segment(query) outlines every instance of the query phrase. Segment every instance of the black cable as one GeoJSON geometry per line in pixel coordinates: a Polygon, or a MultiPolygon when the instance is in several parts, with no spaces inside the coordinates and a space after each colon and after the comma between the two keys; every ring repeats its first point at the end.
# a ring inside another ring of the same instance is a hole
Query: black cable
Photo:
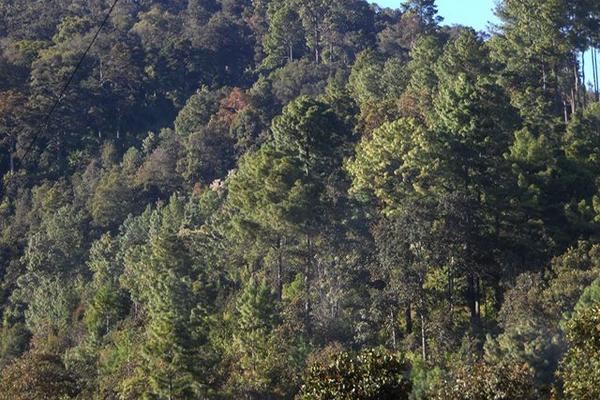
{"type": "MultiPolygon", "coordinates": [[[[62,88],[57,98],[43,120],[43,129],[47,129],[51,117],[54,112],[60,103],[66,91],[74,79],[76,74],[82,65],[89,52],[93,46],[103,28],[112,14],[119,0],[115,0],[92,39],[76,66],[74,70],[65,84],[62,88]]],[[[39,138],[40,130],[36,131],[32,140],[21,158],[19,159],[24,160],[27,156],[38,139],[39,138]]]]}

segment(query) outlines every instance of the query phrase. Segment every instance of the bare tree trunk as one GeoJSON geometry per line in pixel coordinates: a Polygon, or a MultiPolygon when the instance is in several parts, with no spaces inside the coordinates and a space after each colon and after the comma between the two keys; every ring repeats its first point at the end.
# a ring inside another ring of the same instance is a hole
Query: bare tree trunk
{"type": "Polygon", "coordinates": [[[320,62],[320,29],[318,21],[318,18],[315,18],[314,21],[315,29],[314,27],[315,43],[315,64],[319,64],[320,62]]]}
{"type": "Polygon", "coordinates": [[[9,153],[10,153],[9,158],[10,156],[10,173],[11,177],[14,173],[15,169],[15,164],[14,160],[16,148],[16,141],[14,136],[11,136],[11,143],[9,153]]]}
{"type": "Polygon", "coordinates": [[[480,322],[479,295],[478,290],[478,278],[475,277],[473,273],[470,273],[468,279],[468,285],[467,294],[469,306],[471,323],[472,329],[474,333],[478,333],[480,322]]]}
{"type": "Polygon", "coordinates": [[[591,47],[591,57],[592,77],[592,87],[594,98],[595,100],[596,96],[597,89],[596,78],[596,72],[595,65],[596,67],[595,58],[596,53],[595,52],[595,48],[591,47]]]}
{"type": "Polygon", "coordinates": [[[426,340],[425,317],[424,316],[423,310],[420,311],[421,329],[421,343],[422,357],[423,361],[426,361],[427,357],[426,340]]]}
{"type": "Polygon", "coordinates": [[[396,349],[397,347],[396,328],[396,324],[394,312],[392,309],[390,312],[390,321],[391,331],[392,345],[393,349],[396,349]]]}
{"type": "Polygon", "coordinates": [[[475,291],[475,309],[478,321],[481,319],[481,305],[483,297],[482,295],[481,284],[481,280],[478,276],[478,278],[476,278],[475,291]]]}
{"type": "Polygon", "coordinates": [[[577,101],[577,96],[576,92],[572,89],[571,94],[571,115],[575,115],[576,113],[577,105],[576,107],[577,101]]]}
{"type": "Polygon", "coordinates": [[[305,292],[305,311],[304,309],[305,317],[305,327],[307,334],[311,334],[312,330],[310,318],[311,310],[310,290],[311,292],[311,282],[310,275],[312,270],[311,266],[312,262],[312,244],[310,234],[307,234],[307,255],[306,259],[304,276],[305,292]]]}
{"type": "Polygon", "coordinates": [[[577,57],[577,53],[575,53],[574,58],[573,64],[574,82],[574,88],[572,91],[572,113],[575,114],[576,112],[577,104],[579,101],[580,94],[579,85],[580,76],[579,71],[579,66],[577,57]]]}
{"type": "Polygon", "coordinates": [[[542,73],[543,87],[543,91],[546,92],[547,84],[547,79],[546,68],[543,57],[542,55],[542,73]]]}
{"type": "Polygon", "coordinates": [[[581,71],[582,77],[582,82],[583,102],[583,107],[586,108],[587,106],[587,95],[586,78],[585,67],[586,69],[585,60],[585,48],[582,52],[582,66],[581,71]]]}
{"type": "Polygon", "coordinates": [[[591,75],[591,89],[593,97],[594,101],[595,99],[595,94],[596,90],[595,79],[594,60],[594,56],[595,50],[592,46],[590,49],[590,58],[592,74],[591,75]]]}
{"type": "Polygon", "coordinates": [[[283,238],[279,236],[277,247],[278,256],[277,263],[276,289],[276,294],[279,301],[283,300],[282,299],[283,279],[283,238]]]}
{"type": "Polygon", "coordinates": [[[405,316],[406,330],[409,335],[413,332],[413,328],[412,309],[411,304],[409,303],[406,308],[405,312],[405,316]]]}
{"type": "Polygon", "coordinates": [[[600,79],[598,69],[598,52],[596,48],[594,48],[593,51],[593,69],[594,73],[595,85],[596,100],[600,102],[600,79]]]}
{"type": "Polygon", "coordinates": [[[450,264],[448,268],[448,274],[447,278],[448,282],[447,294],[448,306],[449,314],[452,315],[453,311],[453,302],[454,284],[453,267],[454,261],[454,257],[452,257],[450,261],[450,264]]]}

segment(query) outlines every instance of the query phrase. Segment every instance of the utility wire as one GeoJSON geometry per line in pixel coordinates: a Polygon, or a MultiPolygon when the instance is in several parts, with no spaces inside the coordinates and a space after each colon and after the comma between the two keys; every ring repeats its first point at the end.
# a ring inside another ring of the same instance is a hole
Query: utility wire
{"type": "MultiPolygon", "coordinates": [[[[75,78],[75,76],[82,65],[89,52],[93,46],[99,35],[111,16],[119,0],[115,0],[103,20],[101,24],[95,33],[91,41],[65,84],[60,91],[58,96],[49,111],[45,116],[43,120],[43,130],[47,129],[52,115],[60,103],[66,91],[75,78]]],[[[37,130],[32,140],[21,158],[22,161],[27,157],[34,145],[37,141],[41,130],[37,130]]]]}

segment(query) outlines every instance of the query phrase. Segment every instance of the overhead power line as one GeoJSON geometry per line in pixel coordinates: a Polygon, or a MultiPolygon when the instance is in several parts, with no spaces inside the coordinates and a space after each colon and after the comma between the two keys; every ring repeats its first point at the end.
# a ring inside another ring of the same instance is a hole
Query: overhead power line
{"type": "Polygon", "coordinates": [[[60,103],[64,95],[74,79],[78,71],[81,67],[87,56],[105,25],[107,23],[119,0],[115,0],[103,20],[83,54],[80,58],[75,68],[62,88],[59,94],[43,120],[42,128],[36,131],[33,138],[21,158],[23,161],[28,155],[39,138],[40,132],[43,129],[47,129],[50,119],[60,103]]]}

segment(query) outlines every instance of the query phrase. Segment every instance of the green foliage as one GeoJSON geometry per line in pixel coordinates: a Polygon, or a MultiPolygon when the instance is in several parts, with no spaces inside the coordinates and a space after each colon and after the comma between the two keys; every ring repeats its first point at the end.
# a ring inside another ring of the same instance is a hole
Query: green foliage
{"type": "Polygon", "coordinates": [[[66,399],[74,399],[78,392],[78,386],[73,376],[66,371],[60,358],[54,354],[29,352],[3,369],[0,379],[0,399],[7,399],[24,400],[43,399],[59,400],[66,399]]]}
{"type": "Polygon", "coordinates": [[[359,105],[361,110],[361,116],[367,126],[371,126],[395,119],[399,116],[398,99],[403,93],[407,83],[407,77],[404,63],[399,58],[390,58],[384,61],[369,49],[359,54],[352,68],[348,81],[348,87],[352,95],[359,105]]]}
{"type": "Polygon", "coordinates": [[[41,342],[37,345],[42,347],[44,342],[51,350],[56,346],[55,342],[59,342],[58,346],[60,346],[60,341],[64,340],[72,321],[72,315],[77,304],[77,300],[72,287],[66,286],[57,279],[42,278],[33,283],[35,287],[28,302],[28,307],[25,311],[25,318],[27,327],[34,336],[35,340],[41,342]]]}
{"type": "Polygon", "coordinates": [[[223,91],[211,91],[205,86],[204,86],[188,99],[185,106],[180,111],[175,121],[175,130],[179,135],[188,136],[208,123],[213,114],[217,111],[219,102],[223,96],[223,91]]]}
{"type": "Polygon", "coordinates": [[[434,0],[403,0],[397,9],[376,7],[364,0],[150,0],[118,2],[96,38],[94,34],[111,6],[106,0],[0,0],[0,366],[1,398],[170,399],[410,398],[419,399],[505,399],[596,398],[594,329],[600,267],[600,160],[598,89],[583,70],[600,45],[600,9],[594,0],[500,0],[497,5],[499,25],[486,34],[461,26],[443,26],[434,0]]]}
{"type": "Polygon", "coordinates": [[[600,377],[598,374],[600,362],[600,358],[598,338],[598,318],[600,315],[600,311],[596,305],[592,305],[585,308],[580,309],[569,323],[567,329],[569,348],[561,364],[560,376],[563,381],[565,398],[570,399],[592,399],[598,397],[598,384],[600,377]]]}
{"type": "Polygon", "coordinates": [[[429,133],[420,123],[413,119],[401,119],[392,123],[385,124],[375,131],[371,137],[365,137],[358,146],[355,158],[348,163],[347,168],[354,180],[353,191],[370,190],[382,204],[386,212],[391,212],[398,207],[403,198],[403,191],[413,189],[420,193],[426,188],[422,181],[426,182],[428,173],[426,168],[435,167],[435,164],[428,164],[426,142],[426,138],[429,133]]]}
{"type": "Polygon", "coordinates": [[[485,400],[490,399],[509,400],[532,400],[540,398],[540,394],[531,383],[534,375],[526,364],[507,364],[490,366],[482,363],[459,369],[453,377],[450,385],[440,388],[439,392],[432,396],[433,399],[446,400],[485,400]]]}
{"type": "Polygon", "coordinates": [[[77,272],[80,260],[84,252],[84,237],[82,232],[84,225],[84,215],[79,211],[74,210],[72,206],[59,207],[53,215],[43,220],[40,229],[29,238],[23,260],[28,271],[33,274],[46,273],[62,276],[68,276],[77,272]]]}
{"type": "Polygon", "coordinates": [[[11,326],[5,321],[3,324],[1,331],[0,350],[0,369],[4,369],[9,362],[18,357],[26,351],[30,338],[30,334],[26,327],[22,323],[18,323],[12,326],[11,326]]]}
{"type": "Polygon", "coordinates": [[[236,365],[230,378],[233,390],[241,395],[257,395],[268,396],[278,392],[279,378],[285,369],[282,351],[274,351],[278,344],[274,330],[278,324],[279,316],[275,296],[269,287],[264,283],[258,283],[251,277],[236,303],[236,311],[233,317],[235,322],[232,347],[232,356],[235,360],[236,365]]]}
{"type": "Polygon", "coordinates": [[[417,16],[422,24],[429,30],[435,29],[438,23],[443,19],[437,15],[437,7],[434,0],[407,0],[402,3],[402,7],[403,11],[417,16]]]}
{"type": "Polygon", "coordinates": [[[539,276],[524,274],[517,278],[516,286],[507,292],[499,317],[503,332],[497,339],[488,339],[486,346],[486,360],[493,366],[505,363],[512,365],[526,365],[535,376],[540,386],[546,385],[546,388],[551,383],[559,361],[562,349],[562,345],[559,328],[550,316],[544,302],[544,289],[539,276]]]}
{"type": "Polygon", "coordinates": [[[411,391],[411,385],[406,375],[408,367],[402,356],[397,354],[375,349],[376,350],[365,350],[354,357],[346,353],[338,354],[329,364],[312,366],[306,377],[299,398],[304,399],[363,399],[367,400],[376,399],[408,399],[411,391]]]}
{"type": "Polygon", "coordinates": [[[148,246],[139,248],[139,254],[134,254],[136,259],[129,268],[135,277],[137,289],[132,295],[132,300],[137,304],[143,303],[148,316],[145,332],[145,342],[142,353],[143,363],[140,367],[140,371],[147,380],[149,394],[178,398],[189,396],[193,393],[198,393],[202,388],[199,367],[196,363],[199,348],[206,340],[202,325],[206,310],[206,303],[201,302],[204,293],[195,287],[201,283],[194,272],[189,252],[179,235],[179,230],[183,221],[183,205],[174,195],[166,206],[155,211],[150,218],[148,246]]]}
{"type": "Polygon", "coordinates": [[[575,307],[576,312],[592,306],[600,302],[600,280],[596,279],[592,284],[585,289],[583,293],[575,307]]]}
{"type": "MultiPolygon", "coordinates": [[[[273,329],[277,321],[277,316],[275,299],[269,288],[264,283],[258,284],[251,278],[246,288],[241,296],[236,307],[238,314],[237,322],[241,331],[247,332],[255,338],[264,334],[273,329]]],[[[251,339],[247,342],[252,344],[252,338],[245,336],[244,339],[251,339]]]]}
{"type": "Polygon", "coordinates": [[[131,177],[124,174],[115,166],[101,178],[90,201],[90,213],[96,224],[102,227],[112,227],[117,226],[134,210],[136,193],[131,177]]]}
{"type": "Polygon", "coordinates": [[[407,88],[400,99],[400,103],[406,114],[411,116],[418,117],[425,119],[431,111],[434,94],[438,83],[438,79],[434,69],[436,63],[441,54],[442,49],[438,39],[434,36],[426,36],[417,40],[410,54],[411,58],[406,67],[410,74],[410,78],[407,84],[407,88]]]}
{"type": "Polygon", "coordinates": [[[340,120],[332,108],[327,104],[304,97],[300,97],[286,106],[282,114],[274,120],[272,128],[276,147],[280,150],[299,160],[303,166],[305,175],[315,174],[321,176],[339,163],[343,154],[343,145],[347,143],[350,133],[340,120]]]}
{"type": "Polygon", "coordinates": [[[274,1],[270,3],[268,12],[269,24],[268,33],[265,37],[264,47],[267,54],[263,65],[268,68],[279,67],[287,61],[292,62],[297,58],[301,58],[305,51],[305,38],[304,29],[300,22],[300,18],[297,12],[290,3],[284,1],[279,3],[274,1]]]}
{"type": "Polygon", "coordinates": [[[307,210],[311,188],[307,187],[300,162],[266,145],[256,153],[248,156],[243,161],[237,174],[230,180],[229,187],[231,204],[239,213],[238,217],[275,230],[283,229],[291,224],[300,224],[304,221],[307,210]]]}
{"type": "Polygon", "coordinates": [[[562,255],[555,258],[552,262],[552,267],[551,278],[548,287],[545,291],[546,302],[552,313],[562,316],[565,319],[570,319],[575,308],[582,296],[584,289],[590,286],[597,278],[600,265],[600,257],[598,245],[582,241],[568,250],[562,255]]]}
{"type": "Polygon", "coordinates": [[[493,50],[494,58],[504,65],[501,76],[512,97],[512,101],[518,108],[527,125],[535,129],[547,129],[553,125],[553,120],[546,117],[554,110],[560,109],[562,105],[557,103],[561,97],[559,81],[563,78],[566,71],[558,72],[559,66],[568,57],[569,50],[567,34],[568,14],[566,10],[567,2],[562,0],[540,1],[535,0],[528,3],[505,1],[498,5],[497,13],[503,22],[501,34],[497,36],[491,44],[493,50]]]}
{"type": "Polygon", "coordinates": [[[314,65],[305,59],[301,59],[287,64],[281,68],[274,71],[268,76],[271,83],[271,94],[278,102],[277,106],[281,107],[289,103],[301,95],[311,96],[312,97],[317,96],[324,91],[329,75],[328,67],[321,65],[314,65]]]}
{"type": "Polygon", "coordinates": [[[121,289],[108,284],[106,284],[95,290],[94,298],[90,301],[89,308],[86,313],[86,325],[91,332],[102,333],[107,333],[111,327],[116,322],[123,318],[126,314],[128,310],[128,299],[121,289]]]}
{"type": "Polygon", "coordinates": [[[586,108],[581,116],[577,116],[572,120],[567,128],[567,135],[565,139],[565,153],[568,158],[580,162],[587,169],[594,172],[600,167],[598,158],[597,158],[600,134],[599,128],[600,120],[600,105],[595,103],[586,108]]]}

